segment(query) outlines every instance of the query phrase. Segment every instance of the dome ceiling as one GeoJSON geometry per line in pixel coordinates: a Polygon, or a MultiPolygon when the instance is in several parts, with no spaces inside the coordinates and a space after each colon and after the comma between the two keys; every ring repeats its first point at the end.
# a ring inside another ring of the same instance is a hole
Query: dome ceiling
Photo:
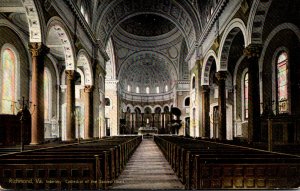
{"type": "Polygon", "coordinates": [[[131,86],[132,92],[135,92],[135,87],[140,87],[140,93],[145,93],[146,87],[150,87],[150,93],[156,93],[156,87],[160,87],[161,92],[163,92],[165,86],[167,85],[172,88],[173,83],[176,79],[176,73],[174,68],[172,64],[167,62],[166,60],[155,55],[150,56],[147,53],[142,56],[138,57],[138,59],[131,59],[127,62],[125,64],[122,69],[120,73],[120,80],[122,87],[123,85],[123,90],[127,90],[127,85],[131,86]],[[144,56],[147,54],[149,56],[144,56]]]}
{"type": "Polygon", "coordinates": [[[153,36],[158,36],[169,32],[176,27],[175,26],[172,22],[171,22],[163,17],[152,14],[142,14],[130,18],[126,20],[120,24],[120,27],[127,32],[138,36],[148,36],[146,37],[153,36]]]}

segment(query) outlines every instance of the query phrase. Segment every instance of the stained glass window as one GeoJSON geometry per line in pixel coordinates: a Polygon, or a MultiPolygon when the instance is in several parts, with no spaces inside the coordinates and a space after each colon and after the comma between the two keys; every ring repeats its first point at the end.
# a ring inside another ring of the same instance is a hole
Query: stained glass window
{"type": "Polygon", "coordinates": [[[16,56],[13,50],[9,48],[6,48],[2,53],[2,85],[1,89],[2,93],[2,105],[1,112],[4,114],[13,114],[14,112],[14,104],[12,104],[16,101],[15,94],[16,89],[15,85],[16,79],[15,73],[16,63],[16,56]]]}
{"type": "Polygon", "coordinates": [[[49,117],[50,111],[50,103],[51,95],[50,97],[51,91],[51,78],[50,74],[51,75],[47,69],[45,69],[44,72],[44,120],[50,120],[50,115],[49,117]]]}
{"type": "Polygon", "coordinates": [[[279,56],[277,62],[277,102],[278,112],[280,113],[284,113],[288,112],[288,65],[288,57],[286,52],[282,52],[279,56]]]}
{"type": "Polygon", "coordinates": [[[244,113],[245,119],[248,119],[248,73],[246,73],[244,77],[244,113]]]}

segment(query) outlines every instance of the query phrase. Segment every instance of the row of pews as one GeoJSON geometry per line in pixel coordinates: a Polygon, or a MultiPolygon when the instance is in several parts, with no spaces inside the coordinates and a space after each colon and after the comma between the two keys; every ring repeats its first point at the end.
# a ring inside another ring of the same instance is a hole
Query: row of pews
{"type": "Polygon", "coordinates": [[[22,190],[30,189],[31,190],[85,190],[108,189],[108,186],[112,184],[122,171],[130,157],[138,146],[142,140],[142,136],[122,136],[118,137],[112,137],[88,142],[81,144],[72,144],[51,148],[40,149],[31,151],[9,154],[0,156],[0,186],[5,189],[22,190]]]}
{"type": "Polygon", "coordinates": [[[272,189],[279,188],[281,189],[300,188],[300,156],[276,153],[270,152],[238,146],[212,142],[203,140],[173,136],[155,136],[154,140],[161,150],[186,189],[272,189]]]}

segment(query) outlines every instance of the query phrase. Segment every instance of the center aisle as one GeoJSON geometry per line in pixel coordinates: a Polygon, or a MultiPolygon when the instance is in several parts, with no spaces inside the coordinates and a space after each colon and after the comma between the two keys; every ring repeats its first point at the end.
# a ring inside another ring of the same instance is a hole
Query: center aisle
{"type": "Polygon", "coordinates": [[[184,189],[184,187],[177,177],[167,161],[158,147],[152,139],[144,139],[131,158],[127,164],[124,170],[115,182],[110,189],[184,189]]]}

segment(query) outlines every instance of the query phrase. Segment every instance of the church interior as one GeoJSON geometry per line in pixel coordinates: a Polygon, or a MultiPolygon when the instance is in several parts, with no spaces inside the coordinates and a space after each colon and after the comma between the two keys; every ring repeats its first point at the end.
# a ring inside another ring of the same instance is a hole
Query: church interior
{"type": "Polygon", "coordinates": [[[300,67],[296,67],[300,59],[300,1],[295,0],[4,0],[0,1],[0,189],[25,190],[88,190],[111,189],[274,189],[300,189],[300,67]]]}

